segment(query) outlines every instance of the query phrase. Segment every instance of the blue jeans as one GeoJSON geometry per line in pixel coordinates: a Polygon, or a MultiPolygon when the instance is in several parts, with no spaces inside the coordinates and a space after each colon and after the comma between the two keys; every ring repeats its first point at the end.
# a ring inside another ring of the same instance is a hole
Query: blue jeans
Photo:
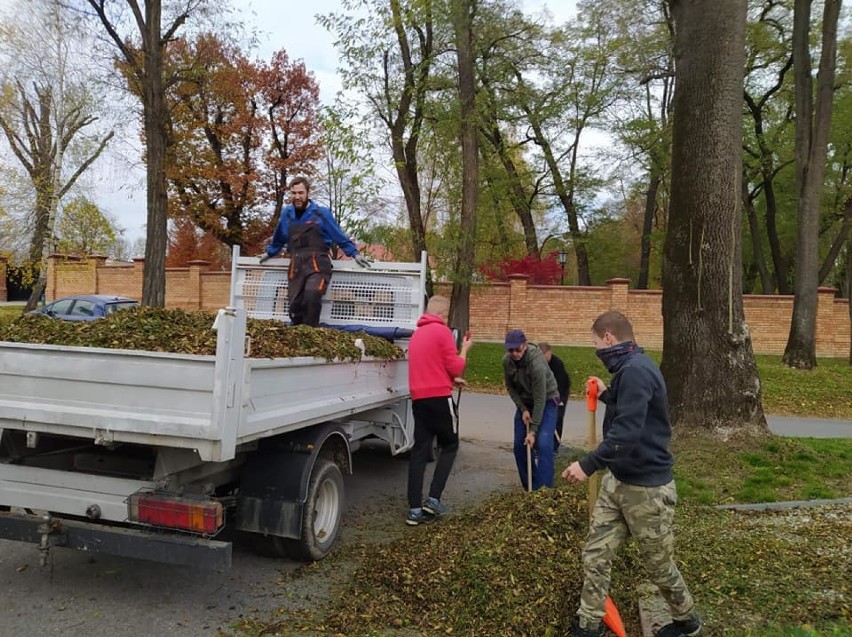
{"type": "MultiPolygon", "coordinates": [[[[535,445],[532,450],[532,489],[536,490],[544,486],[552,487],[554,478],[554,434],[556,423],[557,407],[556,400],[548,399],[545,404],[543,415],[537,432],[535,445]]],[[[521,411],[516,410],[514,421],[514,453],[522,486],[526,489],[528,485],[527,453],[524,441],[527,433],[526,426],[521,419],[521,411]]]]}

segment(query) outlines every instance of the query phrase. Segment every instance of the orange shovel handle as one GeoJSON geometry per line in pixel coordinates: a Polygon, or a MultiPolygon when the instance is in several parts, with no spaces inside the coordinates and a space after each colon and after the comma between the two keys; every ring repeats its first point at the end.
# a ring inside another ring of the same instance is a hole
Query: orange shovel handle
{"type": "Polygon", "coordinates": [[[596,380],[589,378],[586,383],[586,405],[588,411],[596,411],[597,407],[598,393],[598,386],[596,380]]]}

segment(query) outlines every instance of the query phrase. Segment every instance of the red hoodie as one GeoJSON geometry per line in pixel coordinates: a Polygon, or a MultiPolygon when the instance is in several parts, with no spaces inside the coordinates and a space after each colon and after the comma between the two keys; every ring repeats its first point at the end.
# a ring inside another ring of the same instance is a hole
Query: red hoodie
{"type": "Polygon", "coordinates": [[[409,386],[412,399],[452,396],[452,380],[456,377],[461,376],[465,368],[466,360],[458,355],[451,330],[447,326],[443,318],[437,315],[427,313],[420,318],[409,345],[409,386]]]}

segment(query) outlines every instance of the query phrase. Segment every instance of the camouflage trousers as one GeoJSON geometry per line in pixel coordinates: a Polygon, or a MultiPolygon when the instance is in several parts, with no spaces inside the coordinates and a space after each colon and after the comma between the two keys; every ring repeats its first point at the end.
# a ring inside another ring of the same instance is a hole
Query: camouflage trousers
{"type": "Polygon", "coordinates": [[[662,595],[669,605],[673,619],[684,620],[693,617],[694,601],[673,559],[673,535],[672,526],[677,495],[674,481],[658,487],[644,487],[623,483],[606,471],[602,479],[601,487],[593,513],[588,537],[582,555],[584,579],[578,616],[581,627],[589,628],[597,624],[604,616],[604,602],[609,592],[611,565],[616,554],[629,536],[633,537],[640,551],[647,575],[652,582],[658,586],[662,595]]]}

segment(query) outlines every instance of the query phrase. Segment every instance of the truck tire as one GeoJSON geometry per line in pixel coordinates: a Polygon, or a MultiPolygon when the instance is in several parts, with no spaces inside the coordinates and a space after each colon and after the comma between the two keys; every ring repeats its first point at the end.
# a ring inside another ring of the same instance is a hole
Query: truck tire
{"type": "Polygon", "coordinates": [[[315,561],[323,558],[330,552],[338,535],[342,516],[344,501],[344,488],[342,474],[339,467],[333,461],[323,458],[318,458],[311,473],[300,539],[283,539],[287,553],[294,559],[302,561],[315,561]]]}

